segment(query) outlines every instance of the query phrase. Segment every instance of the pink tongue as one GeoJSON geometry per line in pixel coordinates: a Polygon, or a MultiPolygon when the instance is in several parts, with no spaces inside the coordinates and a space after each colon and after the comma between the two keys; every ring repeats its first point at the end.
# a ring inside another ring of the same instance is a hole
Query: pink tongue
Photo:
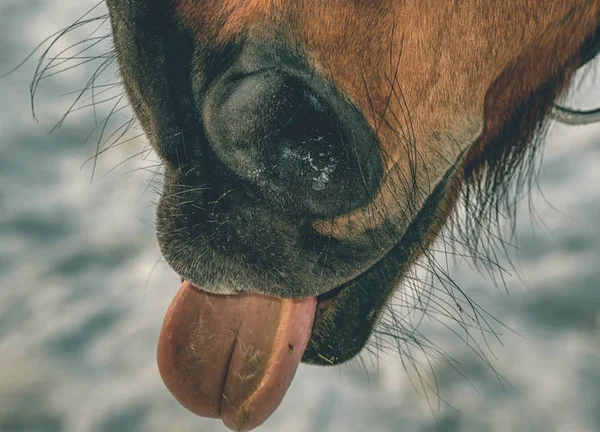
{"type": "Polygon", "coordinates": [[[230,296],[218,296],[204,292],[185,281],[167,310],[158,344],[157,356],[160,373],[168,389],[183,406],[200,416],[221,418],[227,427],[236,431],[248,431],[262,424],[277,408],[284,396],[291,382],[309,339],[316,311],[316,297],[296,300],[274,298],[253,294],[230,296]]]}

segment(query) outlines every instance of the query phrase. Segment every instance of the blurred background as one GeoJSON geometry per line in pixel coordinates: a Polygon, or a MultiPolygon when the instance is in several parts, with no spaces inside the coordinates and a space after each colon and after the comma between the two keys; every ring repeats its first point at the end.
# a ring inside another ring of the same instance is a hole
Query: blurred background
{"type": "MultiPolygon", "coordinates": [[[[109,64],[108,23],[97,18],[66,33],[52,48],[36,75],[36,66],[43,49],[13,73],[0,80],[0,431],[72,432],[169,431],[225,431],[220,422],[198,418],[181,408],[164,388],[155,365],[155,345],[165,310],[180,284],[177,275],[161,260],[153,229],[154,205],[159,169],[119,93],[115,68],[109,64]],[[29,86],[37,75],[36,107],[37,123],[31,116],[29,86]],[[78,99],[78,90],[85,88],[96,71],[100,72],[93,91],[78,99]],[[49,133],[72,106],[72,113],[59,127],[49,133]],[[109,150],[94,158],[97,148],[109,150]]],[[[499,322],[490,321],[500,338],[470,330],[475,339],[452,332],[452,319],[423,317],[418,331],[453,360],[411,355],[422,360],[422,368],[411,368],[396,351],[336,368],[301,367],[279,410],[259,431],[600,431],[600,126],[568,127],[553,125],[539,178],[540,191],[533,191],[534,217],[526,200],[520,207],[516,247],[511,249],[520,274],[505,275],[506,290],[472,268],[468,261],[456,259],[449,268],[456,283],[499,322]]],[[[0,75],[11,70],[47,37],[73,23],[95,5],[95,0],[0,0],[0,75]]],[[[568,103],[578,108],[600,107],[600,85],[593,70],[573,90],[568,103]]],[[[85,18],[100,17],[107,12],[101,4],[85,18]]]]}

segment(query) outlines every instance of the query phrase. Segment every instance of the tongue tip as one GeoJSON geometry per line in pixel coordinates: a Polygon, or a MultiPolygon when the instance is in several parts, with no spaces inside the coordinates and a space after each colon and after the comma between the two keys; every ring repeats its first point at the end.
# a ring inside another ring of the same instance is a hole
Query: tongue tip
{"type": "Polygon", "coordinates": [[[160,374],[168,389],[183,406],[192,412],[203,417],[221,418],[227,427],[235,431],[250,431],[266,421],[280,404],[292,380],[309,340],[316,312],[316,297],[296,300],[282,299],[252,294],[233,296],[220,296],[207,293],[185,281],[172,302],[165,317],[157,349],[157,359],[160,374]]]}

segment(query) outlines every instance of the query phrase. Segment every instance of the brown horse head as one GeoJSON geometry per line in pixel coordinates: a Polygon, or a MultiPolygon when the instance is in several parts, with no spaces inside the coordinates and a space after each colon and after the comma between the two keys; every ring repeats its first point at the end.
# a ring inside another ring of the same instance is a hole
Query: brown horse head
{"type": "Polygon", "coordinates": [[[167,315],[159,347],[159,362],[164,381],[182,404],[198,414],[223,418],[229,427],[245,431],[262,423],[280,402],[300,360],[310,363],[335,364],[351,359],[363,348],[383,307],[396,284],[439,233],[463,189],[475,186],[481,196],[494,196],[516,173],[539,127],[575,70],[599,49],[600,2],[596,0],[563,0],[550,2],[464,0],[443,2],[331,0],[107,0],[119,64],[130,101],[153,147],[164,163],[164,190],[157,212],[157,232],[163,256],[185,282],[167,315]]]}

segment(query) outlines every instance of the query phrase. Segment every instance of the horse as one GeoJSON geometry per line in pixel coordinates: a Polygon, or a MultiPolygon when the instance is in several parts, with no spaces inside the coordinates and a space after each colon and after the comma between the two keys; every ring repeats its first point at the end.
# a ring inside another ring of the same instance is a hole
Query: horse
{"type": "Polygon", "coordinates": [[[578,69],[600,52],[600,0],[559,0],[551,2],[461,0],[444,2],[328,0],[219,0],[106,0],[117,62],[129,102],[163,168],[164,184],[156,215],[156,233],[164,260],[181,276],[182,286],[167,311],[158,344],[157,359],[163,382],[182,406],[201,416],[219,418],[232,430],[249,431],[261,425],[279,406],[300,362],[319,365],[338,365],[353,358],[364,349],[390,298],[420,259],[432,259],[431,247],[445,227],[456,223],[455,214],[460,205],[466,209],[459,231],[465,244],[474,251],[485,246],[488,225],[497,221],[501,208],[513,209],[514,191],[531,184],[532,162],[541,149],[549,118],[577,125],[599,120],[598,111],[578,112],[556,105],[578,69]]]}

